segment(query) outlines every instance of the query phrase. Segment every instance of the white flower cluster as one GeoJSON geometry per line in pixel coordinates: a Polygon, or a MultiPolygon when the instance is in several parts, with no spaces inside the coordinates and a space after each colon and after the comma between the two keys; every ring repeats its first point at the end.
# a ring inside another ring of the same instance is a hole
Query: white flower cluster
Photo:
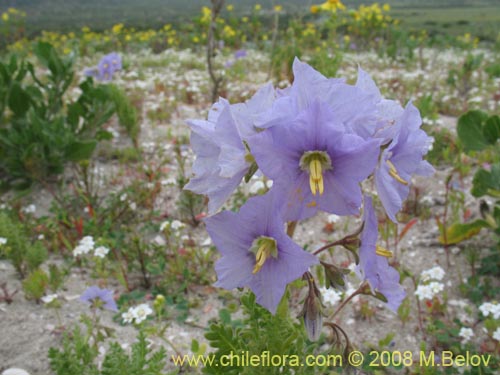
{"type": "Polygon", "coordinates": [[[0,238],[0,246],[5,245],[7,242],[8,241],[7,238],[1,237],[0,238]]]}
{"type": "Polygon", "coordinates": [[[421,273],[421,281],[425,282],[431,280],[438,280],[438,281],[442,280],[445,274],[445,272],[440,266],[436,266],[432,268],[427,270],[426,270],[421,273]]]}
{"type": "Polygon", "coordinates": [[[495,339],[495,340],[500,342],[500,327],[498,328],[497,328],[493,334],[493,339],[495,339]]]}
{"type": "Polygon", "coordinates": [[[444,290],[444,284],[437,282],[444,278],[445,272],[440,266],[436,266],[421,273],[421,281],[425,284],[419,284],[416,290],[415,294],[420,301],[433,299],[435,296],[444,290]],[[437,279],[438,281],[432,281],[437,279]]]}
{"type": "Polygon", "coordinates": [[[474,333],[472,329],[470,328],[462,327],[459,332],[459,336],[462,338],[462,342],[463,344],[468,342],[474,335],[474,333]]]}
{"type": "Polygon", "coordinates": [[[499,319],[500,317],[500,304],[488,302],[486,302],[479,306],[479,309],[484,317],[488,317],[490,315],[495,319],[499,319]]]}
{"type": "Polygon", "coordinates": [[[163,222],[160,226],[160,232],[162,232],[166,229],[168,229],[174,231],[174,232],[178,232],[185,227],[185,224],[178,220],[175,220],[171,221],[167,221],[163,222]]]}
{"type": "Polygon", "coordinates": [[[435,298],[433,297],[443,291],[444,287],[445,286],[441,283],[433,281],[431,283],[418,286],[415,292],[415,295],[417,295],[418,299],[422,301],[427,299],[429,300],[435,298]]]}
{"type": "Polygon", "coordinates": [[[47,295],[41,298],[41,300],[44,304],[48,304],[52,302],[58,298],[58,295],[56,294],[49,294],[51,295],[47,295]]]}
{"type": "Polygon", "coordinates": [[[77,246],[73,251],[73,256],[77,257],[83,254],[87,254],[92,250],[93,250],[95,244],[92,236],[85,236],[80,240],[78,245],[77,246]]]}
{"type": "Polygon", "coordinates": [[[333,306],[337,305],[339,301],[340,303],[341,297],[341,293],[336,291],[332,288],[327,289],[327,288],[322,287],[318,290],[320,290],[322,297],[323,302],[328,305],[333,306]]]}
{"type": "Polygon", "coordinates": [[[101,258],[105,258],[105,256],[109,253],[110,249],[103,246],[100,246],[94,249],[95,244],[94,240],[92,236],[85,236],[80,240],[78,245],[73,251],[73,256],[77,257],[81,255],[87,254],[93,250],[94,252],[94,256],[101,258]]]}
{"type": "Polygon", "coordinates": [[[137,306],[129,308],[130,309],[126,312],[122,313],[122,318],[125,324],[126,323],[132,323],[134,322],[138,324],[144,321],[147,317],[153,313],[153,311],[149,305],[147,304],[141,304],[137,306]]]}
{"type": "Polygon", "coordinates": [[[21,211],[27,214],[34,214],[36,211],[36,206],[34,204],[30,204],[29,206],[23,207],[21,211]]]}

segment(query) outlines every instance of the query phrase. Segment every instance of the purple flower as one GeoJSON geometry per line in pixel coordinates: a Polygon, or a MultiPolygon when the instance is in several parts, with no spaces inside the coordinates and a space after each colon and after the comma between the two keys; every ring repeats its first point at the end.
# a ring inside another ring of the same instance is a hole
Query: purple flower
{"type": "Polygon", "coordinates": [[[84,70],[84,75],[89,77],[93,77],[101,81],[110,81],[113,77],[115,71],[122,69],[122,63],[121,56],[114,52],[104,56],[100,61],[96,67],[88,68],[84,70]]]}
{"type": "Polygon", "coordinates": [[[348,133],[333,109],[325,103],[315,100],[294,118],[290,118],[286,124],[276,125],[248,139],[251,151],[261,171],[274,181],[273,189],[279,191],[279,196],[284,206],[284,220],[300,220],[314,215],[318,209],[339,215],[357,214],[363,200],[359,185],[374,169],[378,159],[380,141],[376,139],[366,140],[354,134],[348,133]]]}
{"type": "Polygon", "coordinates": [[[234,56],[236,60],[241,59],[247,56],[247,50],[243,49],[239,49],[241,50],[237,50],[234,54],[234,56]]]}
{"type": "Polygon", "coordinates": [[[248,287],[256,294],[257,302],[274,314],[283,295],[287,284],[302,276],[310,266],[318,263],[317,258],[311,254],[306,252],[294,242],[285,234],[283,222],[276,207],[274,200],[274,196],[271,192],[265,195],[252,198],[240,209],[239,213],[224,211],[205,220],[207,230],[222,256],[218,261],[215,266],[218,277],[217,286],[227,289],[242,287],[248,287]]]}
{"type": "Polygon", "coordinates": [[[360,68],[358,68],[358,78],[355,86],[364,92],[365,99],[367,95],[371,103],[375,108],[374,113],[371,113],[371,117],[358,122],[353,127],[354,132],[366,139],[374,136],[383,140],[382,144],[388,143],[395,135],[397,131],[395,124],[401,116],[403,112],[403,108],[398,101],[386,99],[382,97],[378,88],[370,76],[360,68]]]}
{"type": "Polygon", "coordinates": [[[209,214],[215,213],[223,204],[236,187],[241,183],[242,179],[248,171],[252,161],[247,156],[248,152],[243,144],[230,108],[229,102],[221,98],[210,110],[207,121],[201,120],[189,120],[188,124],[192,130],[191,139],[191,145],[197,156],[192,168],[193,176],[185,188],[199,194],[203,194],[209,196],[209,214]]]}
{"type": "Polygon", "coordinates": [[[387,257],[390,253],[376,244],[378,235],[378,225],[376,216],[372,205],[372,201],[370,197],[365,196],[364,217],[364,225],[360,240],[361,242],[359,253],[360,262],[357,268],[358,275],[369,282],[372,292],[380,292],[387,300],[387,306],[395,313],[405,296],[405,291],[399,283],[400,276],[397,270],[391,267],[388,262],[387,257]]]}
{"type": "Polygon", "coordinates": [[[397,133],[392,141],[389,145],[383,152],[375,172],[375,182],[378,194],[381,201],[388,216],[392,221],[396,222],[396,214],[402,207],[403,202],[407,197],[409,193],[409,185],[411,177],[414,174],[425,176],[429,176],[434,173],[434,169],[427,161],[423,160],[423,156],[427,153],[433,140],[420,128],[421,124],[421,119],[418,109],[409,103],[403,113],[394,126],[397,133]]]}
{"type": "Polygon", "coordinates": [[[267,84],[257,91],[247,102],[230,105],[228,101],[221,98],[218,103],[214,104],[208,115],[208,120],[189,120],[188,124],[191,128],[191,145],[197,156],[192,169],[194,175],[184,189],[209,196],[209,214],[215,213],[223,204],[248,172],[254,160],[244,142],[246,138],[257,133],[254,123],[259,114],[270,107],[275,98],[275,91],[272,84],[267,84]]]}
{"type": "Polygon", "coordinates": [[[350,133],[358,122],[364,123],[372,117],[371,122],[375,120],[376,108],[371,93],[367,93],[358,87],[346,84],[344,79],[327,78],[305,63],[296,58],[293,64],[294,81],[292,86],[284,90],[277,91],[277,97],[268,110],[263,112],[256,120],[255,125],[260,128],[268,128],[278,125],[285,125],[291,122],[302,112],[311,106],[313,102],[320,101],[327,104],[335,114],[335,121],[341,123],[350,133]]]}
{"type": "Polygon", "coordinates": [[[83,302],[88,303],[94,306],[99,307],[101,306],[111,311],[119,311],[113,297],[113,291],[106,289],[102,289],[96,286],[92,286],[87,288],[80,297],[80,300],[83,302]]]}

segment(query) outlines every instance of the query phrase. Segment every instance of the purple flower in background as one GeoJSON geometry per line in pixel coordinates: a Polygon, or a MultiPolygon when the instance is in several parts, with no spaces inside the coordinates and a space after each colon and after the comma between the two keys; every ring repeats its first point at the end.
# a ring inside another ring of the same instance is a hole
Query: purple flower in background
{"type": "Polygon", "coordinates": [[[116,53],[111,53],[104,56],[100,61],[97,67],[98,73],[97,78],[102,81],[110,81],[113,77],[115,71],[122,69],[122,63],[120,55],[116,53]]]}
{"type": "Polygon", "coordinates": [[[86,76],[93,77],[101,81],[109,81],[112,79],[115,72],[122,69],[122,62],[121,58],[119,54],[113,52],[103,57],[98,64],[97,67],[94,67],[85,69],[84,74],[86,76]]]}
{"type": "Polygon", "coordinates": [[[434,169],[427,161],[423,160],[423,156],[427,153],[432,143],[433,138],[428,136],[421,128],[421,119],[418,109],[409,103],[395,125],[394,124],[397,133],[392,141],[389,145],[383,152],[375,172],[375,182],[378,194],[381,201],[388,216],[392,221],[396,222],[396,214],[402,207],[403,202],[407,197],[409,193],[409,185],[411,177],[414,174],[425,176],[429,176],[434,173],[434,169]]]}
{"type": "Polygon", "coordinates": [[[360,277],[369,282],[372,292],[379,292],[387,299],[387,306],[395,313],[405,296],[405,291],[399,283],[400,276],[397,270],[396,270],[389,265],[387,257],[391,253],[376,245],[378,234],[378,225],[376,215],[372,205],[372,201],[370,197],[365,196],[364,217],[364,225],[360,240],[361,242],[359,253],[360,262],[357,268],[357,272],[360,277]]]}
{"type": "Polygon", "coordinates": [[[247,50],[243,49],[239,49],[241,50],[237,50],[234,54],[234,58],[237,60],[241,59],[247,56],[247,50]]]}
{"type": "Polygon", "coordinates": [[[284,210],[284,219],[288,221],[304,219],[315,214],[318,209],[339,215],[346,215],[358,213],[362,200],[361,190],[359,185],[374,169],[378,160],[380,141],[376,139],[366,140],[354,134],[348,133],[332,108],[326,104],[316,100],[293,119],[289,119],[288,124],[277,125],[248,138],[251,151],[261,171],[274,181],[272,190],[277,190],[284,210]]]}
{"type": "Polygon", "coordinates": [[[113,297],[113,291],[106,289],[102,289],[96,286],[92,286],[87,288],[80,297],[80,301],[91,304],[93,306],[100,307],[100,306],[111,311],[119,311],[113,297]]]}
{"type": "Polygon", "coordinates": [[[214,285],[227,289],[232,289],[240,287],[248,287],[255,293],[258,303],[274,314],[279,303],[285,291],[286,285],[300,277],[313,265],[318,263],[317,258],[311,254],[306,252],[286,235],[282,220],[276,207],[274,194],[270,192],[265,195],[252,198],[240,209],[239,213],[224,211],[205,220],[207,230],[214,243],[222,255],[215,266],[219,281],[214,285]]]}
{"type": "Polygon", "coordinates": [[[241,139],[228,101],[221,99],[210,110],[207,121],[201,120],[189,120],[188,124],[192,130],[191,137],[191,145],[197,156],[192,168],[193,176],[185,188],[199,194],[207,195],[209,199],[208,209],[210,214],[215,213],[223,204],[234,190],[241,182],[251,165],[246,148],[241,139]]]}

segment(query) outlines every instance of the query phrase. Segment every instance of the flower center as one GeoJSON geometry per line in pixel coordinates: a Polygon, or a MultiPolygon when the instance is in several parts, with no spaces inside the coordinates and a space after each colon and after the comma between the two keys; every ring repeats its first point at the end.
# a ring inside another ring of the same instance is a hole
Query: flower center
{"type": "Polygon", "coordinates": [[[398,174],[396,169],[394,165],[390,160],[386,160],[387,165],[388,163],[389,169],[389,174],[397,181],[404,185],[408,185],[408,182],[405,180],[398,174]]]}
{"type": "Polygon", "coordinates": [[[256,258],[256,262],[252,273],[255,274],[260,271],[266,260],[270,257],[277,258],[278,256],[277,242],[274,238],[265,236],[260,236],[254,240],[250,249],[250,252],[254,253],[256,258]]]}
{"type": "Polygon", "coordinates": [[[309,182],[311,191],[313,195],[317,194],[322,195],[324,191],[324,187],[323,172],[326,170],[333,170],[331,159],[327,152],[323,151],[306,151],[302,156],[299,162],[300,169],[309,173],[309,182]]]}

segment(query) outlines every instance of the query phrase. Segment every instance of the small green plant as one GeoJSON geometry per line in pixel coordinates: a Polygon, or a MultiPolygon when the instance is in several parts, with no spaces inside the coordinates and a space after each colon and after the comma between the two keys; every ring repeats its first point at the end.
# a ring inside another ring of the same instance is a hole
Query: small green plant
{"type": "Polygon", "coordinates": [[[48,353],[51,368],[54,373],[58,375],[105,375],[120,374],[141,375],[145,374],[152,375],[165,375],[164,369],[166,362],[166,353],[164,347],[155,352],[148,348],[148,344],[145,334],[140,332],[138,336],[138,341],[132,344],[131,353],[129,354],[122,348],[118,342],[112,342],[109,347],[100,368],[97,363],[98,350],[97,346],[91,344],[89,341],[90,336],[83,334],[78,326],[64,336],[62,349],[50,348],[48,353]]]}
{"type": "Polygon", "coordinates": [[[48,255],[47,250],[40,241],[33,242],[29,237],[28,232],[24,225],[13,214],[9,214],[1,210],[0,215],[0,237],[5,238],[7,242],[0,247],[0,255],[10,260],[22,278],[26,277],[29,273],[35,270],[47,259],[48,255]]]}

